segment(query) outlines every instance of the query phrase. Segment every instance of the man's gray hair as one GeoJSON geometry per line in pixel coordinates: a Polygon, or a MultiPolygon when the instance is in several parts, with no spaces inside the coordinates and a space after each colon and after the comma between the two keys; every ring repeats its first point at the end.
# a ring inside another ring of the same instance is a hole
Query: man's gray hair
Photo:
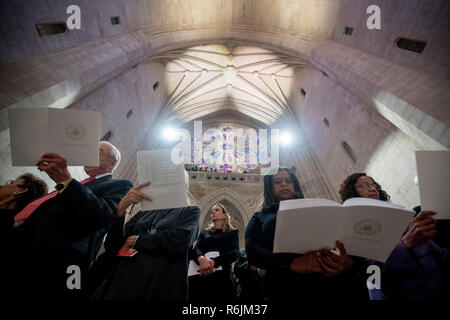
{"type": "Polygon", "coordinates": [[[118,149],[118,148],[111,144],[111,155],[116,161],[116,162],[113,168],[112,172],[114,172],[117,168],[118,167],[121,160],[121,155],[119,150],[118,149]]]}
{"type": "Polygon", "coordinates": [[[116,147],[111,143],[107,141],[100,141],[103,143],[107,143],[111,148],[111,152],[109,156],[115,159],[116,162],[112,170],[113,173],[117,168],[121,160],[121,156],[120,152],[117,147],[116,147]]]}

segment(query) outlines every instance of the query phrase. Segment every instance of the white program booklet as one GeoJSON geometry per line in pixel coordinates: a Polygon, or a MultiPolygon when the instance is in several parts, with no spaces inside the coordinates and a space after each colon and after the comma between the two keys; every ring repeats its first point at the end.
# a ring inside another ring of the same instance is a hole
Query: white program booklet
{"type": "MultiPolygon", "coordinates": [[[[188,272],[188,276],[199,275],[199,266],[195,261],[191,260],[190,261],[188,272]]],[[[211,259],[219,256],[219,251],[212,251],[207,253],[206,252],[205,256],[207,259],[211,259]]],[[[222,267],[217,267],[219,268],[214,268],[214,271],[221,270],[222,270],[222,267]]]]}
{"type": "Polygon", "coordinates": [[[152,210],[173,208],[184,207],[188,205],[186,196],[187,190],[184,165],[183,160],[178,163],[173,161],[173,155],[181,153],[181,149],[165,149],[161,150],[157,150],[141,151],[137,153],[137,165],[139,185],[147,181],[151,181],[151,185],[141,190],[144,193],[149,194],[153,201],[142,200],[142,210],[152,210]]]}
{"type": "Polygon", "coordinates": [[[98,166],[99,160],[100,118],[100,112],[96,111],[90,111],[66,109],[42,108],[30,108],[26,109],[9,109],[8,112],[10,131],[12,166],[35,166],[43,154],[50,152],[55,153],[66,159],[68,165],[75,166],[98,166]]]}
{"type": "Polygon", "coordinates": [[[400,239],[415,213],[402,207],[383,201],[364,198],[352,198],[342,204],[326,199],[298,199],[281,201],[277,218],[274,243],[274,253],[286,252],[291,253],[305,253],[312,250],[331,249],[336,247],[336,240],[342,241],[348,254],[384,262],[400,239]]]}
{"type": "Polygon", "coordinates": [[[450,176],[450,151],[416,151],[416,158],[418,175],[421,206],[422,211],[435,211],[438,213],[432,218],[439,219],[450,219],[450,194],[449,190],[450,176]]]}

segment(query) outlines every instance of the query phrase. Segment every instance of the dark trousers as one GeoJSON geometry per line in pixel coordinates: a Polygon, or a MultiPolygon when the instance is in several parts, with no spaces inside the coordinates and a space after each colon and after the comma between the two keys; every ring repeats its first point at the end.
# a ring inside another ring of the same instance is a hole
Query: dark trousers
{"type": "Polygon", "coordinates": [[[224,303],[235,300],[236,296],[234,283],[230,275],[222,271],[216,271],[209,277],[193,276],[189,277],[189,296],[188,300],[192,302],[205,303],[203,302],[216,303],[224,303]]]}
{"type": "Polygon", "coordinates": [[[14,262],[12,272],[13,276],[7,281],[7,287],[9,287],[11,295],[24,300],[34,299],[35,300],[79,300],[86,299],[85,292],[83,286],[84,285],[85,269],[83,263],[84,253],[73,249],[65,248],[60,250],[55,250],[51,256],[48,252],[44,255],[31,258],[26,258],[22,257],[14,262]],[[81,286],[80,290],[76,288],[70,289],[70,284],[76,284],[78,279],[81,286]],[[68,270],[68,266],[78,266],[79,270],[72,271],[68,270]]]}

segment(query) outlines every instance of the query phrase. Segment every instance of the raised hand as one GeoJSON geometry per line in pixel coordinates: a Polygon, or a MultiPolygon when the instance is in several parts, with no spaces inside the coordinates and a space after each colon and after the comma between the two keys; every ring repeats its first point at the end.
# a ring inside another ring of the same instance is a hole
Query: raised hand
{"type": "Polygon", "coordinates": [[[10,204],[15,202],[17,200],[17,196],[15,194],[11,194],[6,198],[0,201],[0,209],[7,209],[10,204]]]}
{"type": "Polygon", "coordinates": [[[144,199],[152,202],[152,198],[148,195],[145,194],[141,192],[142,189],[150,185],[151,183],[152,182],[148,181],[133,188],[129,190],[127,194],[123,197],[118,205],[117,210],[117,216],[123,216],[125,213],[127,208],[132,204],[138,203],[144,199]]]}
{"type": "Polygon", "coordinates": [[[63,158],[57,154],[53,153],[45,153],[37,163],[38,170],[46,172],[52,180],[58,183],[69,180],[71,176],[68,170],[67,165],[66,159],[63,158]]]}
{"type": "Polygon", "coordinates": [[[421,211],[410,223],[409,228],[406,234],[402,237],[402,241],[405,246],[409,249],[415,248],[427,242],[430,238],[434,236],[436,232],[436,220],[432,219],[432,215],[438,214],[433,211],[421,211]]]}

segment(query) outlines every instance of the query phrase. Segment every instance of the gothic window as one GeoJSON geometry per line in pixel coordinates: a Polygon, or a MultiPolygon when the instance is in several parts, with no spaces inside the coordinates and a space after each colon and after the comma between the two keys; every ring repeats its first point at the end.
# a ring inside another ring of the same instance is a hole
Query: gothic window
{"type": "Polygon", "coordinates": [[[406,50],[412,51],[418,53],[422,53],[427,43],[423,41],[413,40],[405,38],[400,38],[400,39],[396,41],[396,46],[400,48],[406,50]]]}
{"type": "Polygon", "coordinates": [[[347,35],[351,36],[353,34],[354,28],[346,26],[344,30],[344,34],[347,35]]]}
{"type": "Polygon", "coordinates": [[[350,157],[355,164],[357,161],[357,157],[355,153],[349,144],[345,141],[343,141],[342,144],[344,149],[350,157]]]}
{"type": "Polygon", "coordinates": [[[67,27],[65,23],[61,22],[62,23],[50,23],[36,24],[36,28],[38,32],[40,37],[42,37],[63,33],[67,31],[67,27]]]}
{"type": "Polygon", "coordinates": [[[116,16],[118,17],[111,17],[110,20],[111,18],[111,23],[112,25],[116,25],[120,24],[120,17],[116,16]]]}

